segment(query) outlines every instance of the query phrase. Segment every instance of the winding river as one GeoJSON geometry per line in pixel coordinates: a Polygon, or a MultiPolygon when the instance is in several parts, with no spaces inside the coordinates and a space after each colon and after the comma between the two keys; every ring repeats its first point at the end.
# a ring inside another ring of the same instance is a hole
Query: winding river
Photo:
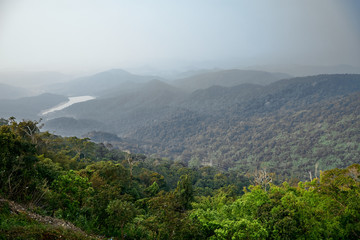
{"type": "Polygon", "coordinates": [[[91,100],[95,99],[95,97],[91,96],[79,96],[75,97],[69,97],[67,102],[63,103],[52,108],[48,109],[41,113],[43,116],[53,112],[61,110],[66,108],[74,104],[91,100]]]}

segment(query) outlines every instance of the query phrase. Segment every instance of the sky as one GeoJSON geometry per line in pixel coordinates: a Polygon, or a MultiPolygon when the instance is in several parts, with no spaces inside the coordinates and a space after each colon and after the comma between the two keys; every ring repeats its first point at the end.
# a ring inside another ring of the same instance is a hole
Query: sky
{"type": "Polygon", "coordinates": [[[360,1],[356,0],[216,0],[64,0],[0,0],[0,71],[56,71],[68,73],[99,71],[113,68],[134,69],[138,68],[171,69],[215,67],[235,67],[272,64],[332,65],[347,64],[360,67],[360,1]]]}

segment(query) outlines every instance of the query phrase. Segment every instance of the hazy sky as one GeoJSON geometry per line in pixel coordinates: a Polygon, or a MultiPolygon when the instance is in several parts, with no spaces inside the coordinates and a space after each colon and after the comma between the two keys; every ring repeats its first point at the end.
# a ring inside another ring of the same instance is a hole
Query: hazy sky
{"type": "Polygon", "coordinates": [[[0,70],[52,70],[66,72],[77,72],[105,70],[111,68],[133,68],[140,67],[173,68],[191,66],[198,67],[224,65],[242,66],[287,63],[327,65],[338,64],[348,64],[360,66],[360,5],[358,0],[183,0],[179,1],[165,0],[0,0],[0,70]]]}

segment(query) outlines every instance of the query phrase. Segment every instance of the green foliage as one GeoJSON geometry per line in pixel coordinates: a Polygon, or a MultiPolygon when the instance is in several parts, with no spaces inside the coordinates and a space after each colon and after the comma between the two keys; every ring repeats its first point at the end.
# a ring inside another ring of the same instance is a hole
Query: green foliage
{"type": "Polygon", "coordinates": [[[211,238],[222,239],[357,239],[359,232],[359,182],[360,165],[353,165],[345,169],[335,169],[323,172],[320,179],[315,179],[311,182],[299,184],[299,187],[291,187],[285,181],[282,186],[272,185],[268,192],[258,186],[249,188],[244,195],[233,201],[220,192],[213,197],[201,198],[198,203],[193,203],[194,209],[190,216],[199,220],[206,235],[211,238]]]}
{"type": "Polygon", "coordinates": [[[38,135],[40,132],[40,130],[41,126],[39,125],[41,121],[36,121],[24,120],[18,123],[12,119],[11,119],[10,123],[12,124],[10,125],[16,135],[20,136],[20,137],[29,141],[34,144],[36,144],[38,141],[38,135]]]}
{"type": "MultiPolygon", "coordinates": [[[[0,190],[2,198],[10,198],[24,204],[40,213],[55,216],[70,221],[87,232],[126,239],[358,239],[360,234],[360,165],[354,164],[344,169],[332,169],[318,173],[316,164],[312,182],[295,182],[275,185],[272,180],[276,176],[265,174],[265,178],[254,175],[253,183],[257,185],[240,190],[248,185],[249,179],[235,171],[224,172],[212,167],[187,168],[183,163],[160,158],[146,158],[141,155],[129,155],[116,150],[108,150],[85,139],[71,138],[63,138],[46,133],[35,133],[36,138],[29,137],[18,130],[20,126],[27,126],[32,124],[10,122],[0,126],[0,190]]],[[[36,239],[57,238],[61,235],[69,239],[90,239],[85,235],[56,227],[40,224],[27,215],[14,215],[6,201],[0,201],[0,239],[36,239]]],[[[356,143],[337,145],[338,150],[356,147],[356,143]]],[[[322,145],[332,144],[328,135],[321,140],[322,145]]],[[[263,164],[262,167],[271,167],[271,164],[263,164]]],[[[341,124],[345,124],[349,120],[345,119],[341,124]]],[[[266,149],[267,154],[273,150],[266,149]]]]}
{"type": "Polygon", "coordinates": [[[150,196],[154,196],[158,193],[160,188],[159,187],[159,186],[155,181],[152,185],[145,189],[150,195],[150,196]]]}
{"type": "Polygon", "coordinates": [[[119,200],[114,200],[109,203],[109,204],[106,209],[106,211],[109,215],[108,219],[107,219],[109,226],[111,226],[115,228],[120,228],[121,232],[121,238],[124,239],[124,230],[123,230],[125,225],[134,219],[137,213],[137,210],[133,203],[127,201],[119,200]]]}
{"type": "Polygon", "coordinates": [[[188,239],[199,238],[202,234],[196,221],[192,221],[188,216],[188,212],[184,211],[184,207],[180,197],[176,193],[172,192],[165,193],[161,191],[157,196],[150,199],[148,203],[150,216],[149,216],[144,220],[144,224],[150,231],[153,238],[162,239],[188,239]]]}
{"type": "Polygon", "coordinates": [[[57,216],[70,220],[74,220],[80,216],[82,208],[87,204],[88,198],[94,191],[88,179],[80,176],[72,170],[60,176],[51,184],[51,190],[48,194],[49,204],[52,211],[56,212],[57,216]]]}
{"type": "Polygon", "coordinates": [[[6,125],[0,126],[0,187],[1,185],[0,194],[10,199],[25,200],[26,197],[32,195],[36,189],[38,182],[34,165],[38,160],[35,155],[35,150],[34,145],[22,139],[13,132],[10,126],[6,125]]]}
{"type": "Polygon", "coordinates": [[[265,227],[259,222],[254,217],[258,206],[260,206],[269,200],[265,192],[259,188],[253,188],[253,192],[248,192],[240,198],[234,201],[234,199],[225,192],[221,191],[214,197],[202,199],[201,203],[194,204],[194,210],[191,215],[191,217],[199,220],[202,225],[202,228],[211,239],[265,239],[268,234],[265,227]]]}
{"type": "MultiPolygon", "coordinates": [[[[309,179],[309,172],[313,173],[311,177],[319,176],[319,171],[315,172],[315,165],[319,164],[317,170],[329,170],[333,168],[344,168],[351,164],[359,162],[360,136],[360,96],[359,92],[349,95],[337,96],[335,89],[343,89],[342,82],[352,76],[321,76],[311,77],[301,84],[301,79],[296,80],[296,89],[284,82],[278,84],[273,93],[265,96],[262,94],[251,96],[251,98],[239,99],[234,90],[223,89],[219,96],[214,96],[210,89],[202,91],[212,97],[203,96],[196,99],[194,94],[196,110],[187,112],[179,112],[171,119],[158,123],[151,127],[141,128],[132,137],[146,142],[145,151],[162,156],[180,160],[192,168],[201,168],[201,166],[213,166],[226,170],[233,170],[244,175],[257,169],[264,167],[278,176],[277,183],[294,178],[304,181],[309,179]],[[212,105],[205,114],[203,108],[209,100],[221,106],[216,107],[212,105]],[[320,81],[327,91],[318,89],[320,81]],[[336,83],[333,89],[327,87],[336,83]],[[314,85],[319,92],[314,92],[314,85]],[[323,85],[329,81],[329,86],[323,85]],[[286,86],[286,90],[279,90],[286,86]],[[271,103],[267,107],[266,102],[271,103]]],[[[351,82],[358,87],[359,83],[358,75],[351,82]]]]}
{"type": "Polygon", "coordinates": [[[9,121],[7,119],[1,118],[0,119],[0,126],[7,125],[8,125],[9,121]]]}
{"type": "Polygon", "coordinates": [[[341,228],[344,232],[344,236],[348,239],[354,239],[359,238],[360,234],[360,164],[354,164],[344,169],[333,169],[322,173],[320,179],[320,183],[316,187],[322,195],[329,196],[338,207],[337,214],[341,215],[339,220],[341,224],[341,228]]]}
{"type": "Polygon", "coordinates": [[[187,175],[183,175],[178,183],[177,187],[175,190],[175,194],[180,204],[184,210],[186,209],[190,209],[191,205],[191,201],[192,202],[194,198],[193,194],[194,195],[192,184],[189,176],[187,175]]]}

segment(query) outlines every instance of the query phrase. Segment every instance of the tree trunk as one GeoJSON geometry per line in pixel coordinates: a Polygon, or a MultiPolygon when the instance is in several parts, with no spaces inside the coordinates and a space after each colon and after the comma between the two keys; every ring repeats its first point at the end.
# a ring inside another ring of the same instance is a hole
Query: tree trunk
{"type": "Polygon", "coordinates": [[[124,234],[124,229],[123,231],[124,225],[123,223],[121,226],[121,239],[124,240],[125,239],[124,234]]]}

